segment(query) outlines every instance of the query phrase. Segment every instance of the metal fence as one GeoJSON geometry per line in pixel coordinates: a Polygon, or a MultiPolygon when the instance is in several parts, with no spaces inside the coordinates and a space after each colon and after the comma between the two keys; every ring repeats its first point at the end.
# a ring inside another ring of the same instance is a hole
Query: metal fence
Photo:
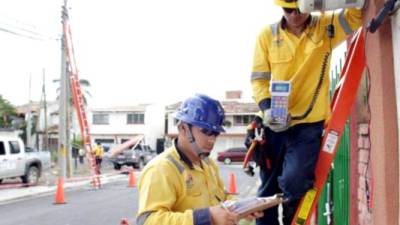
{"type": "MultiPolygon", "coordinates": [[[[350,221],[349,212],[350,214],[350,204],[349,200],[350,192],[350,150],[350,130],[349,121],[347,121],[345,129],[342,136],[340,145],[339,145],[331,171],[326,183],[319,202],[318,209],[318,225],[328,225],[332,224],[349,225],[350,221]]],[[[331,71],[331,85],[330,94],[333,95],[335,86],[338,83],[343,60],[341,58],[331,71]]]]}

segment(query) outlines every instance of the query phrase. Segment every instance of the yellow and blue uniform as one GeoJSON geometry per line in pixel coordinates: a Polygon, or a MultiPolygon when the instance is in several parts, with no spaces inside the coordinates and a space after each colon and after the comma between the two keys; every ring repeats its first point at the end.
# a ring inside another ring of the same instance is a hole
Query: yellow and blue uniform
{"type": "MultiPolygon", "coordinates": [[[[336,13],[332,17],[332,13],[327,13],[320,15],[311,15],[308,22],[309,24],[300,37],[296,36],[285,29],[285,20],[283,19],[279,22],[266,27],[261,33],[257,39],[252,72],[251,80],[253,95],[257,104],[264,110],[270,107],[270,96],[269,86],[271,80],[291,81],[292,87],[291,93],[289,97],[289,112],[292,117],[302,115],[308,108],[315,93],[316,87],[321,76],[320,74],[325,55],[333,48],[345,40],[347,36],[360,26],[362,17],[361,11],[357,9],[346,9],[336,13]],[[331,39],[328,37],[326,29],[331,22],[332,18],[335,29],[335,36],[331,39]]],[[[330,113],[329,106],[329,68],[330,60],[327,60],[327,68],[324,72],[322,85],[315,104],[312,110],[306,118],[292,121],[291,125],[321,121],[327,119],[330,113]]]]}
{"type": "MultiPolygon", "coordinates": [[[[258,195],[263,197],[272,195],[279,192],[283,192],[285,197],[290,200],[283,208],[283,221],[285,225],[290,224],[296,210],[299,200],[313,184],[315,166],[318,158],[324,121],[330,116],[329,83],[329,71],[331,50],[343,41],[350,34],[360,26],[362,21],[362,12],[357,9],[344,9],[339,12],[316,15],[310,15],[307,21],[307,26],[300,36],[295,35],[286,29],[286,21],[284,16],[280,21],[265,28],[258,37],[255,50],[251,81],[254,99],[262,111],[271,108],[270,81],[291,81],[291,91],[289,98],[288,113],[297,119],[292,119],[287,130],[280,132],[275,132],[267,127],[265,132],[266,144],[257,149],[254,155],[260,166],[260,172],[261,184],[258,190],[258,195]],[[334,37],[328,37],[327,28],[331,23],[334,27],[334,37]],[[264,166],[266,159],[271,161],[272,167],[264,166]],[[309,108],[315,97],[315,102],[310,112],[309,108]],[[317,93],[317,88],[320,81],[321,85],[317,93]]],[[[271,208],[264,212],[264,217],[257,219],[256,225],[278,225],[278,208],[271,208]]],[[[280,0],[276,0],[280,4],[289,4],[281,7],[297,8],[295,1],[288,3],[280,0]]]]}
{"type": "Polygon", "coordinates": [[[210,218],[209,207],[217,205],[231,197],[224,192],[224,185],[219,173],[216,163],[211,159],[205,160],[201,160],[201,166],[195,165],[180,151],[176,147],[176,141],[174,145],[151,161],[144,169],[139,179],[138,185],[139,195],[139,205],[137,223],[139,225],[206,225],[211,224],[210,218]]]}

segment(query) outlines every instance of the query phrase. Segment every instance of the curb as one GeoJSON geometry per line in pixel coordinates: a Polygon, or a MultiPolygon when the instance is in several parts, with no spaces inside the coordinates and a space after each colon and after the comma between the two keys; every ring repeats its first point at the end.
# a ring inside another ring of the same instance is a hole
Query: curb
{"type": "MultiPolygon", "coordinates": [[[[6,189],[0,190],[0,205],[32,197],[37,197],[49,195],[55,193],[57,186],[56,185],[52,186],[37,186],[26,188],[20,188],[6,189]]],[[[90,180],[86,180],[84,181],[74,182],[70,182],[64,183],[64,190],[76,190],[85,187],[91,187],[90,180]]],[[[128,179],[128,176],[124,174],[114,174],[116,175],[107,176],[102,178],[102,184],[105,184],[120,180],[128,179]]],[[[138,172],[135,172],[135,175],[138,176],[138,172]]]]}

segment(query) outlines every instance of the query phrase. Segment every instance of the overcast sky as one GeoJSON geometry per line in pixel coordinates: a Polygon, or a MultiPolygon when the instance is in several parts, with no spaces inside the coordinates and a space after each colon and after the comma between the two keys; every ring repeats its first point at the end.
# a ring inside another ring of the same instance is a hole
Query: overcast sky
{"type": "MultiPolygon", "coordinates": [[[[71,25],[74,41],[76,57],[81,78],[88,79],[91,83],[89,104],[93,107],[132,105],[139,103],[173,103],[197,92],[204,93],[217,98],[223,98],[226,90],[243,90],[245,98],[251,101],[250,78],[252,59],[256,36],[264,26],[279,19],[282,10],[272,5],[273,0],[69,0],[71,25]]],[[[60,14],[62,0],[0,0],[0,94],[16,106],[29,102],[29,77],[32,76],[31,100],[40,101],[43,67],[46,74],[47,95],[49,100],[55,99],[57,85],[51,81],[60,77],[60,43],[58,39],[61,31],[60,14]]]]}

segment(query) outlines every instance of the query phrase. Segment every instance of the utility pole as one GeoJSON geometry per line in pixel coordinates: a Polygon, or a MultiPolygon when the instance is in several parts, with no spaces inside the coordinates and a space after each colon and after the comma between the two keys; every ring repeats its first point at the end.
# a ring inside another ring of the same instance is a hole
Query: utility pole
{"type": "Polygon", "coordinates": [[[26,130],[26,144],[27,146],[31,146],[31,125],[32,127],[31,120],[31,82],[32,74],[30,74],[29,77],[29,85],[28,102],[28,107],[26,118],[27,123],[26,130]]]}
{"type": "MultiPolygon", "coordinates": [[[[68,177],[71,177],[73,174],[72,160],[72,156],[71,139],[70,140],[71,134],[72,114],[72,110],[70,106],[71,94],[71,89],[70,74],[68,71],[67,77],[67,81],[66,79],[67,85],[67,104],[66,108],[67,108],[66,128],[66,133],[68,145],[66,159],[66,172],[68,177]]],[[[69,64],[68,67],[69,69],[69,64]]]]}
{"type": "Polygon", "coordinates": [[[45,79],[45,70],[43,67],[43,83],[42,90],[43,100],[44,118],[44,133],[43,144],[42,148],[45,150],[48,150],[49,148],[48,137],[48,133],[47,116],[47,103],[46,96],[45,79]]]}
{"type": "MultiPolygon", "coordinates": [[[[68,129],[67,123],[68,111],[68,96],[67,91],[68,93],[67,87],[68,83],[67,66],[67,62],[65,48],[66,47],[64,29],[62,29],[61,48],[61,74],[60,83],[61,87],[60,87],[59,110],[59,140],[58,147],[59,145],[58,158],[59,170],[60,170],[59,174],[62,178],[66,178],[66,158],[67,152],[69,148],[69,142],[67,129],[68,129]]],[[[64,0],[64,4],[62,8],[62,18],[63,22],[68,19],[67,8],[67,0],[64,0]]]]}

